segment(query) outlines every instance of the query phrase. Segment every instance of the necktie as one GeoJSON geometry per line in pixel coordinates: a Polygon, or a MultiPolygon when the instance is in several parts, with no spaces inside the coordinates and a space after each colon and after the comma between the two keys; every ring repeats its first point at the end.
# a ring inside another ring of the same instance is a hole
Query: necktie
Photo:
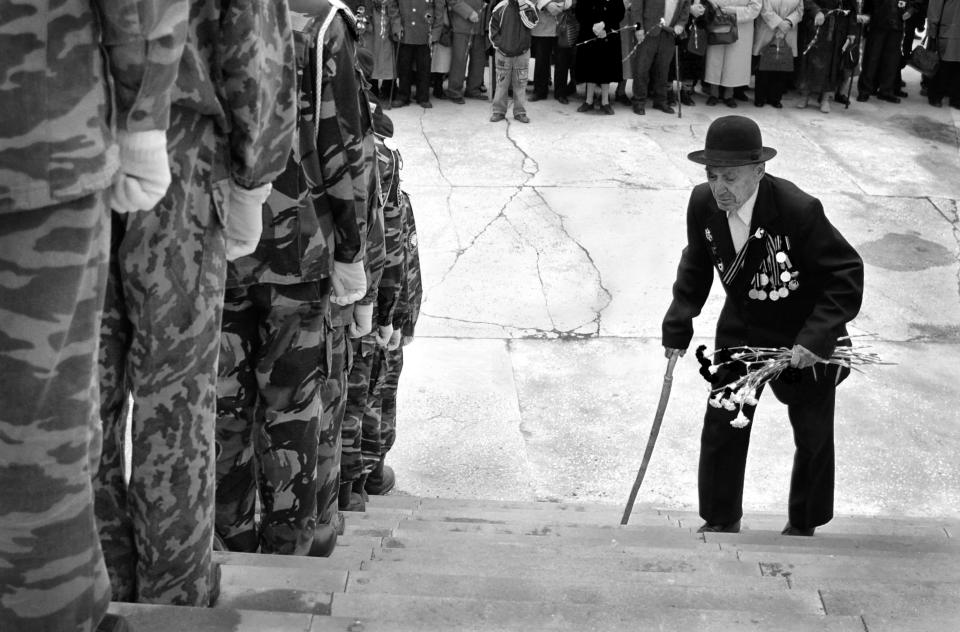
{"type": "Polygon", "coordinates": [[[749,228],[740,218],[738,212],[728,212],[728,222],[731,235],[736,253],[740,251],[746,243],[748,238],[749,228]]]}

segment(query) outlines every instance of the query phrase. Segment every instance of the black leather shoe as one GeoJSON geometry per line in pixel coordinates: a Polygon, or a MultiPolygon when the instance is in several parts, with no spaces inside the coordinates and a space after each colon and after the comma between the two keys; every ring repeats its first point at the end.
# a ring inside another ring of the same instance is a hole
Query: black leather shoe
{"type": "Polygon", "coordinates": [[[867,102],[869,99],[869,94],[863,93],[859,93],[855,100],[858,102],[867,102]]]}
{"type": "Polygon", "coordinates": [[[394,99],[391,103],[391,107],[395,108],[408,106],[411,102],[409,100],[399,99],[394,99]]]}
{"type": "Polygon", "coordinates": [[[577,108],[577,112],[583,113],[593,111],[594,107],[593,103],[584,102],[577,108]]]}
{"type": "Polygon", "coordinates": [[[428,101],[418,101],[418,105],[425,109],[429,109],[433,107],[430,101],[426,100],[428,101]]]}
{"type": "Polygon", "coordinates": [[[708,106],[714,106],[718,104],[719,103],[719,99],[715,96],[709,96],[706,102],[707,107],[708,106]]]}
{"type": "Polygon", "coordinates": [[[614,111],[611,104],[601,104],[599,110],[602,114],[607,115],[613,115],[614,111]]]}
{"type": "Polygon", "coordinates": [[[635,114],[640,115],[645,115],[645,104],[642,102],[634,103],[632,109],[635,114]]]}
{"type": "Polygon", "coordinates": [[[877,99],[883,101],[896,104],[900,103],[901,99],[897,96],[888,94],[878,93],[877,95],[877,99]]]}
{"type": "Polygon", "coordinates": [[[747,102],[750,100],[746,94],[745,90],[739,90],[735,89],[733,94],[733,98],[740,101],[747,102]]]}
{"type": "Polygon", "coordinates": [[[658,103],[660,104],[655,103],[653,106],[654,108],[667,114],[676,114],[675,110],[669,105],[665,103],[658,103]]]}
{"type": "Polygon", "coordinates": [[[692,97],[691,92],[686,90],[682,90],[680,94],[680,103],[685,106],[695,106],[696,104],[692,97]]]}
{"type": "Polygon", "coordinates": [[[464,93],[464,97],[468,99],[475,99],[479,100],[488,98],[485,95],[478,91],[472,92],[468,91],[464,93]]]}
{"type": "Polygon", "coordinates": [[[894,92],[895,96],[902,98],[906,98],[909,96],[907,92],[901,89],[899,89],[894,92]]]}
{"type": "Polygon", "coordinates": [[[565,96],[561,95],[556,97],[556,99],[559,103],[564,104],[569,104],[569,99],[565,96]]]}
{"type": "Polygon", "coordinates": [[[631,105],[632,103],[630,98],[624,93],[616,93],[615,96],[615,102],[620,103],[624,105],[631,105]]]}
{"type": "Polygon", "coordinates": [[[546,95],[543,95],[534,93],[526,100],[529,102],[534,102],[546,99],[546,95]]]}
{"type": "Polygon", "coordinates": [[[797,536],[804,536],[809,537],[814,535],[815,528],[800,528],[792,526],[789,520],[781,532],[782,535],[797,536]]]}
{"type": "MultiPolygon", "coordinates": [[[[368,476],[363,489],[370,495],[385,495],[395,487],[395,476],[394,472],[390,466],[386,466],[381,459],[376,468],[368,476]]],[[[525,115],[515,115],[515,119],[522,122],[529,122],[529,118],[527,121],[522,121],[519,117],[527,118],[525,115]]]]}
{"type": "Polygon", "coordinates": [[[738,106],[737,102],[734,98],[730,97],[723,100],[724,104],[729,107],[731,108],[735,108],[738,106]]]}
{"type": "Polygon", "coordinates": [[[848,96],[839,93],[834,95],[834,101],[839,104],[843,105],[848,106],[850,102],[848,96]]]}
{"type": "Polygon", "coordinates": [[[727,525],[719,524],[712,524],[704,523],[697,531],[697,533],[713,532],[724,533],[740,533],[741,521],[737,520],[736,522],[727,525]]]}
{"type": "Polygon", "coordinates": [[[755,99],[754,102],[755,107],[763,107],[764,105],[764,101],[760,99],[755,99]]]}
{"type": "Polygon", "coordinates": [[[314,533],[314,538],[308,553],[309,557],[329,557],[335,549],[337,540],[337,533],[335,527],[329,524],[321,524],[316,526],[314,533]]]}
{"type": "Polygon", "coordinates": [[[783,106],[780,100],[773,102],[770,103],[771,107],[778,109],[782,109],[783,106]]]}

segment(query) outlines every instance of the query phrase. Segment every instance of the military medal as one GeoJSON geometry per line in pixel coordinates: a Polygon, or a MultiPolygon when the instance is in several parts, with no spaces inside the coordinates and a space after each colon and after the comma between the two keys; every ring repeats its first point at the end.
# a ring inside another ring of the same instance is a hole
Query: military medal
{"type": "Polygon", "coordinates": [[[769,293],[768,298],[771,301],[775,301],[779,300],[780,296],[779,291],[775,289],[769,293]]]}
{"type": "Polygon", "coordinates": [[[777,262],[782,264],[786,262],[787,258],[785,253],[781,251],[782,252],[777,252],[775,257],[777,262]]]}
{"type": "Polygon", "coordinates": [[[785,270],[780,274],[780,280],[785,283],[789,282],[791,279],[791,273],[785,270]]]}
{"type": "Polygon", "coordinates": [[[779,294],[780,298],[787,298],[790,292],[787,287],[781,287],[779,290],[779,294]]]}
{"type": "Polygon", "coordinates": [[[767,292],[762,289],[761,289],[757,291],[757,299],[760,300],[766,300],[767,298],[767,292]]]}
{"type": "Polygon", "coordinates": [[[799,285],[797,281],[796,280],[792,280],[788,283],[787,288],[788,286],[789,290],[793,291],[797,290],[797,289],[799,285]]]}

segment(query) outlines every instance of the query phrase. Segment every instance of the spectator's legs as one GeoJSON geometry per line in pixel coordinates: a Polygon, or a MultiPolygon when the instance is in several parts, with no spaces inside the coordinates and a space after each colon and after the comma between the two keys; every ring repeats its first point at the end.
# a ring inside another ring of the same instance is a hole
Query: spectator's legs
{"type": "Polygon", "coordinates": [[[415,60],[416,70],[416,99],[419,104],[429,103],[430,89],[430,78],[431,54],[429,45],[416,45],[413,52],[415,60]]]}
{"type": "MultiPolygon", "coordinates": [[[[399,43],[397,51],[397,64],[398,86],[394,105],[404,105],[409,104],[411,97],[411,85],[413,78],[414,50],[414,46],[407,44],[399,43]]],[[[427,67],[427,73],[429,73],[429,64],[427,67]]]]}
{"type": "Polygon", "coordinates": [[[526,51],[520,55],[510,58],[512,67],[511,72],[513,79],[513,100],[514,98],[513,112],[514,116],[525,113],[526,95],[526,88],[529,71],[530,52],[526,51]]]}
{"type": "Polygon", "coordinates": [[[531,37],[531,51],[535,61],[534,76],[534,86],[533,95],[540,99],[546,98],[549,90],[551,63],[552,54],[555,46],[556,40],[556,36],[540,37],[531,37]]]}
{"type": "Polygon", "coordinates": [[[571,92],[568,87],[570,70],[572,66],[573,53],[573,49],[568,47],[556,47],[555,52],[554,83],[554,98],[566,98],[571,92]]]}
{"type": "MultiPolygon", "coordinates": [[[[487,47],[488,43],[486,39],[482,34],[470,35],[468,68],[466,86],[466,95],[476,96],[480,94],[480,89],[483,84],[485,68],[488,62],[487,47]]],[[[491,84],[496,80],[491,77],[491,84]]]]}
{"type": "Polygon", "coordinates": [[[495,54],[495,89],[492,107],[492,112],[496,114],[505,114],[508,106],[508,91],[512,78],[511,66],[509,65],[512,58],[507,58],[497,51],[495,54]]]}
{"type": "Polygon", "coordinates": [[[462,33],[452,33],[451,60],[451,64],[448,78],[446,94],[451,98],[459,99],[463,97],[464,87],[464,80],[466,75],[471,35],[462,33]]]}

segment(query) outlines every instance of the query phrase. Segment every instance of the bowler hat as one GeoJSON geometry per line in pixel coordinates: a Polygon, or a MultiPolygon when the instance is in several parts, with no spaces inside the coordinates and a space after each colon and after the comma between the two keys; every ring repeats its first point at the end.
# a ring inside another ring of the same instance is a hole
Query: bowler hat
{"type": "Polygon", "coordinates": [[[696,151],[687,154],[690,160],[704,165],[721,167],[753,164],[768,161],[777,154],[775,149],[763,146],[760,129],[752,119],[743,116],[731,115],[721,117],[713,121],[707,131],[704,150],[696,151]]]}

